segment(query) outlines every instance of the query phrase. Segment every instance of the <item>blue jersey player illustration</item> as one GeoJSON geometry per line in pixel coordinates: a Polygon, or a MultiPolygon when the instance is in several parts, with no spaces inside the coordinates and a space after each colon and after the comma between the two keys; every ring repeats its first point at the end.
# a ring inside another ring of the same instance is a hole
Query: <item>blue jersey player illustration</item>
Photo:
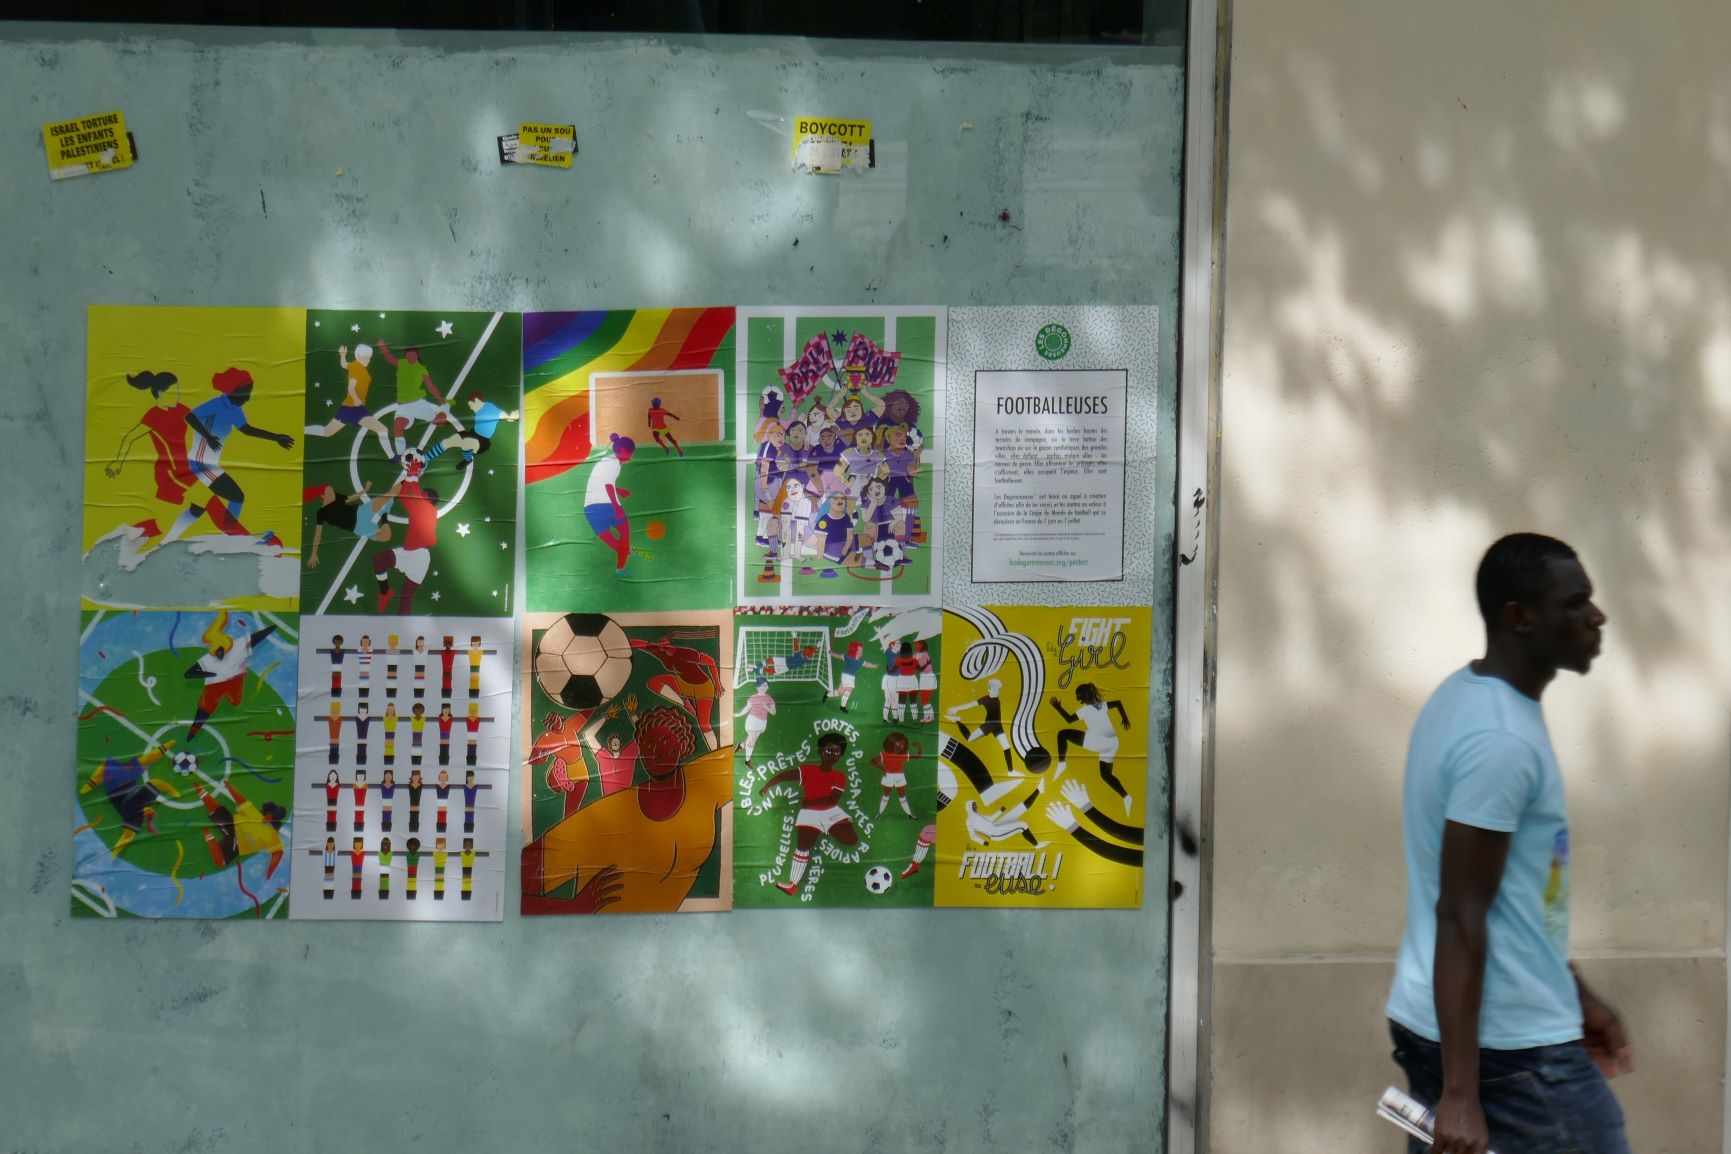
{"type": "Polygon", "coordinates": [[[507,411],[483,398],[480,393],[470,393],[466,400],[472,416],[468,433],[455,433],[427,450],[426,457],[431,461],[451,449],[460,449],[462,455],[457,468],[467,468],[477,456],[488,451],[501,421],[516,422],[520,416],[520,410],[507,411]]]}

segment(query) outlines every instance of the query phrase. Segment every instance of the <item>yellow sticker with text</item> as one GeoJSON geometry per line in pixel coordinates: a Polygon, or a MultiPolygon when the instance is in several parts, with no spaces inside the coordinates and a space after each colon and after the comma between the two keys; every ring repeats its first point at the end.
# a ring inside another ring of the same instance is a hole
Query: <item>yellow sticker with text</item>
{"type": "Polygon", "coordinates": [[[939,907],[1135,908],[1143,901],[1144,838],[1153,787],[1148,771],[1152,615],[1149,607],[1000,607],[946,609],[943,616],[940,694],[945,739],[940,743],[935,898],[939,907]]]}
{"type": "Polygon", "coordinates": [[[114,111],[44,125],[42,129],[51,177],[57,180],[130,167],[134,160],[132,142],[127,132],[122,111],[114,111]]]}
{"type": "Polygon", "coordinates": [[[795,170],[818,174],[835,174],[850,171],[860,172],[875,166],[875,148],[871,121],[864,121],[802,116],[796,118],[793,139],[793,165],[795,170]]]}
{"type": "Polygon", "coordinates": [[[517,163],[523,163],[570,169],[577,148],[575,124],[521,123],[518,132],[517,163]]]}

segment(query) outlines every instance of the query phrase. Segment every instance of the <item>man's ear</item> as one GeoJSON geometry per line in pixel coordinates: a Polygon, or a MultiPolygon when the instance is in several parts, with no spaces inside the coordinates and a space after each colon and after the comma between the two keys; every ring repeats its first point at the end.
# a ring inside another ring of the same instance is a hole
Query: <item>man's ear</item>
{"type": "Polygon", "coordinates": [[[1500,618],[1502,630],[1506,633],[1518,635],[1530,632],[1532,627],[1531,618],[1531,607],[1520,602],[1511,601],[1505,603],[1501,609],[1500,618]]]}

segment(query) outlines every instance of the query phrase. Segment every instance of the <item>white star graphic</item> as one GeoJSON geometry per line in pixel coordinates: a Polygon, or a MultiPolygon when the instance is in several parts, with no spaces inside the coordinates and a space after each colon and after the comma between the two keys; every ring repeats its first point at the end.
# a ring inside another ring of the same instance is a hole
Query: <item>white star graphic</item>
{"type": "Polygon", "coordinates": [[[495,589],[491,591],[491,596],[496,597],[499,595],[499,590],[495,589]]]}
{"type": "Polygon", "coordinates": [[[330,399],[326,399],[324,402],[327,408],[334,406],[334,401],[330,399]]]}
{"type": "Polygon", "coordinates": [[[490,523],[491,519],[490,515],[484,515],[484,521],[490,523]]]}
{"type": "Polygon", "coordinates": [[[352,585],[343,592],[344,600],[351,605],[359,602],[361,598],[361,592],[357,585],[352,585]]]}
{"type": "Polygon", "coordinates": [[[503,550],[508,548],[507,542],[501,542],[499,547],[503,550]]]}
{"type": "Polygon", "coordinates": [[[453,334],[454,326],[447,320],[443,320],[436,326],[436,330],[442,338],[447,338],[453,334]]]}
{"type": "Polygon", "coordinates": [[[441,593],[435,590],[431,594],[431,600],[438,601],[441,599],[441,593]]]}
{"type": "Polygon", "coordinates": [[[488,472],[489,475],[495,475],[495,470],[489,467],[488,472]]]}
{"type": "Polygon", "coordinates": [[[471,531],[470,526],[466,523],[459,523],[456,527],[456,531],[459,536],[466,537],[471,531]]]}
{"type": "Polygon", "coordinates": [[[440,575],[438,570],[432,570],[432,576],[437,577],[440,575]]]}
{"type": "Polygon", "coordinates": [[[379,316],[380,319],[386,319],[386,313],[380,311],[379,316]]]}
{"type": "Polygon", "coordinates": [[[318,320],[313,320],[314,327],[320,327],[322,322],[318,320]]]}
{"type": "Polygon", "coordinates": [[[358,333],[361,331],[361,326],[357,323],[355,323],[350,325],[351,332],[358,333]]]}

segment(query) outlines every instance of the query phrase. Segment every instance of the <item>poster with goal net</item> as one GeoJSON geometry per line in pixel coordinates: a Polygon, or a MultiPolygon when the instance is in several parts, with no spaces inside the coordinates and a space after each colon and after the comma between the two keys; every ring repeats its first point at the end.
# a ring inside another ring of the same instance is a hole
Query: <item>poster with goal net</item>
{"type": "Polygon", "coordinates": [[[739,627],[735,658],[734,686],[751,685],[759,676],[773,682],[811,682],[821,685],[827,694],[834,690],[831,631],[828,626],[791,626],[748,625],[739,627]]]}

